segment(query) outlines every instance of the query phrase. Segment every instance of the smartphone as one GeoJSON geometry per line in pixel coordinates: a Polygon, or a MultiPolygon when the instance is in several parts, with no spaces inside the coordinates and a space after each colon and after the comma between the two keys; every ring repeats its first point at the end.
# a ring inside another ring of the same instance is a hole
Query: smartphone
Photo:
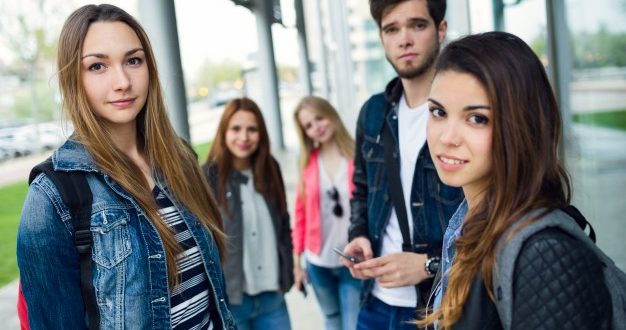
{"type": "Polygon", "coordinates": [[[337,253],[340,256],[353,263],[357,263],[358,262],[356,258],[357,257],[347,255],[342,252],[344,251],[342,251],[337,248],[333,248],[333,251],[337,253]]]}
{"type": "Polygon", "coordinates": [[[303,295],[305,299],[306,298],[308,294],[306,287],[306,284],[305,283],[301,283],[300,290],[300,291],[303,295]]]}

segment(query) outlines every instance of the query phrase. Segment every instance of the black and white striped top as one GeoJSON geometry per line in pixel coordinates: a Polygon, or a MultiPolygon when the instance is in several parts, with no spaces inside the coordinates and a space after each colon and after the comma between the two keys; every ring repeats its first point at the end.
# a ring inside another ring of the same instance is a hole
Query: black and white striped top
{"type": "Polygon", "coordinates": [[[215,310],[209,306],[212,289],[206,274],[202,257],[196,242],[183,219],[168,197],[155,185],[153,192],[161,216],[164,222],[173,229],[177,241],[184,250],[177,258],[177,264],[180,281],[170,294],[171,322],[172,329],[213,329],[212,314],[215,310]]]}

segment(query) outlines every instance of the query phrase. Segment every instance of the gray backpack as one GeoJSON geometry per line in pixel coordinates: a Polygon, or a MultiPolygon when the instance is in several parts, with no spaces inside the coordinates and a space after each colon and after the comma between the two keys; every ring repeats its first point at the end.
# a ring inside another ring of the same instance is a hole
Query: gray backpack
{"type": "Polygon", "coordinates": [[[513,274],[517,257],[525,241],[534,234],[551,226],[561,230],[582,242],[596,254],[602,264],[605,283],[610,292],[612,304],[612,328],[618,330],[626,330],[626,274],[616,266],[614,262],[595,245],[595,233],[591,229],[591,235],[587,235],[583,230],[585,224],[589,224],[575,208],[571,207],[575,212],[573,213],[568,210],[554,210],[535,222],[527,226],[515,234],[508,242],[504,239],[526,220],[542,211],[538,210],[530,213],[521,219],[504,234],[498,243],[499,247],[504,247],[498,254],[496,263],[493,270],[493,293],[497,292],[501,299],[496,299],[496,307],[504,329],[511,329],[513,309],[513,274]]]}

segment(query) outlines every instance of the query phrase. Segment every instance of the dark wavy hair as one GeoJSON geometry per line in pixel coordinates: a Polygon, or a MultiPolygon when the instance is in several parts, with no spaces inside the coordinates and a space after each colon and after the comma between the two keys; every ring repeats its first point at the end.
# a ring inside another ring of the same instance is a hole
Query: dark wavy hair
{"type": "Polygon", "coordinates": [[[529,211],[544,208],[545,212],[528,222],[532,222],[551,210],[569,205],[571,193],[570,181],[558,158],[558,150],[561,134],[561,117],[553,91],[541,62],[526,43],[514,35],[503,32],[489,32],[483,34],[471,35],[450,43],[442,52],[436,64],[436,74],[448,71],[469,74],[479,81],[486,92],[493,115],[493,132],[492,151],[493,167],[490,184],[484,193],[484,197],[464,220],[463,234],[455,243],[455,260],[450,270],[448,285],[440,309],[418,324],[423,325],[438,321],[440,327],[449,328],[460,319],[473,280],[479,271],[483,277],[485,287],[493,302],[494,296],[491,289],[493,268],[496,256],[496,244],[507,229],[529,211]]]}

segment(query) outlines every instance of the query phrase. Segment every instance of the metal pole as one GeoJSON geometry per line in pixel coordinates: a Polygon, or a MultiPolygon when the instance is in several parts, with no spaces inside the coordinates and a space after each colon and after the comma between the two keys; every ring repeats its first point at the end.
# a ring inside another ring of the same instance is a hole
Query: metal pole
{"type": "Polygon", "coordinates": [[[548,54],[549,62],[548,71],[562,116],[563,127],[562,134],[562,138],[563,144],[559,151],[560,158],[564,161],[565,149],[568,149],[572,134],[572,119],[570,106],[569,83],[571,80],[571,68],[572,64],[571,55],[571,48],[568,25],[567,24],[564,0],[546,0],[548,54]]]}
{"type": "Polygon", "coordinates": [[[338,112],[344,114],[354,114],[354,86],[353,67],[350,38],[348,34],[349,28],[347,22],[348,16],[345,1],[327,0],[329,11],[331,29],[336,47],[336,55],[333,62],[335,67],[335,76],[334,85],[338,112]]]}
{"type": "Polygon", "coordinates": [[[503,31],[504,29],[504,5],[503,0],[492,0],[493,13],[494,25],[494,30],[499,31],[503,31]]]}
{"type": "Polygon", "coordinates": [[[274,149],[284,150],[285,147],[283,138],[282,123],[278,91],[278,79],[274,56],[273,42],[271,30],[271,25],[273,21],[271,1],[256,1],[253,11],[256,17],[257,31],[259,43],[258,58],[258,63],[259,73],[263,97],[261,108],[264,114],[272,145],[274,149]]]}
{"type": "Polygon", "coordinates": [[[314,0],[315,8],[315,17],[318,17],[317,24],[318,31],[317,36],[318,36],[319,52],[319,61],[316,65],[316,71],[320,81],[320,95],[325,98],[329,100],[330,93],[328,73],[327,65],[328,65],[326,44],[325,41],[325,33],[322,22],[322,18],[321,3],[323,1],[318,0],[314,0]]]}
{"type": "Polygon", "coordinates": [[[296,26],[298,33],[298,39],[300,55],[300,60],[301,64],[300,69],[300,80],[303,85],[305,95],[312,95],[312,86],[310,74],[311,74],[310,62],[308,54],[308,49],[304,13],[302,0],[294,0],[294,4],[296,15],[296,26]]]}
{"type": "Polygon", "coordinates": [[[173,0],[139,0],[138,4],[141,21],[150,38],[158,65],[161,84],[163,89],[168,112],[171,122],[177,134],[188,141],[190,141],[190,137],[184,79],[180,55],[180,50],[177,32],[177,26],[174,2],[173,0]]]}

